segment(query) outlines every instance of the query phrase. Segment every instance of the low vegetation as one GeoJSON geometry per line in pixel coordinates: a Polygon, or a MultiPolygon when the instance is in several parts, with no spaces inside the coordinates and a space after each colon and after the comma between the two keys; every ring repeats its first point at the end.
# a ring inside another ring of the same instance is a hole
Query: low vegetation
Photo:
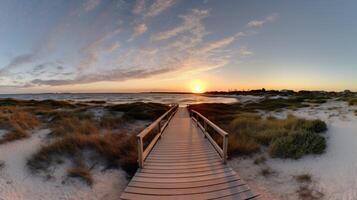
{"type": "Polygon", "coordinates": [[[1,138],[0,139],[0,144],[13,141],[16,140],[25,138],[30,136],[30,131],[40,125],[40,122],[36,116],[20,108],[10,106],[6,106],[4,107],[0,107],[0,128],[3,129],[7,130],[7,133],[1,138]]]}
{"type": "MultiPolygon", "coordinates": [[[[322,133],[328,129],[324,121],[318,120],[311,120],[301,119],[294,116],[289,116],[285,119],[277,119],[273,117],[262,117],[256,110],[263,110],[270,111],[279,108],[291,108],[304,107],[303,100],[271,99],[265,100],[259,103],[251,103],[244,105],[238,104],[203,104],[190,106],[190,109],[196,110],[206,116],[215,123],[230,133],[229,140],[229,147],[228,151],[230,155],[239,154],[249,154],[257,152],[262,149],[267,149],[271,156],[273,157],[298,159],[307,154],[318,154],[323,153],[326,147],[326,141],[322,133]],[[261,148],[265,146],[269,148],[261,148]]],[[[216,138],[219,142],[219,137],[216,138]]]]}
{"type": "Polygon", "coordinates": [[[42,173],[46,174],[51,173],[51,166],[63,163],[57,161],[69,160],[73,167],[67,170],[68,176],[80,178],[90,185],[92,184],[91,171],[88,167],[93,155],[104,169],[121,167],[130,176],[136,172],[137,166],[137,158],[136,135],[131,135],[117,131],[117,127],[131,123],[137,120],[154,120],[165,112],[170,107],[160,104],[155,104],[135,103],[128,104],[108,106],[103,107],[105,113],[98,118],[86,109],[81,109],[58,111],[50,114],[49,128],[51,129],[51,142],[41,147],[40,150],[30,157],[27,163],[30,170],[34,173],[42,173]]]}
{"type": "Polygon", "coordinates": [[[93,179],[89,168],[85,166],[80,166],[82,167],[77,167],[71,168],[67,170],[67,173],[69,177],[77,177],[81,179],[89,185],[91,186],[93,183],[93,179]]]}
{"type": "Polygon", "coordinates": [[[265,177],[271,176],[272,175],[276,173],[276,172],[272,170],[272,169],[268,167],[263,167],[265,168],[261,169],[260,174],[265,177]]]}
{"type": "Polygon", "coordinates": [[[2,170],[5,166],[5,161],[0,160],[0,170],[2,170]]]}
{"type": "Polygon", "coordinates": [[[297,182],[302,183],[310,183],[312,182],[312,178],[310,174],[301,174],[299,175],[298,175],[294,177],[297,182]]]}
{"type": "Polygon", "coordinates": [[[305,200],[318,200],[323,198],[324,196],[324,194],[322,192],[315,190],[310,186],[305,185],[301,185],[297,191],[298,194],[300,199],[305,200]]]}
{"type": "Polygon", "coordinates": [[[351,106],[353,106],[357,105],[357,96],[353,95],[349,95],[351,96],[347,96],[339,98],[339,100],[349,102],[347,103],[351,106]]]}

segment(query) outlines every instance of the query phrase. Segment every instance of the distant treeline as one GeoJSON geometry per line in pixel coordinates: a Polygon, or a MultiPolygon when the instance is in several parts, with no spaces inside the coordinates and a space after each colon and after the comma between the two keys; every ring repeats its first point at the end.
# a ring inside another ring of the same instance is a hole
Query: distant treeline
{"type": "Polygon", "coordinates": [[[299,91],[289,90],[266,90],[264,87],[263,89],[251,90],[245,90],[241,91],[237,90],[227,91],[213,91],[205,92],[205,94],[212,95],[249,95],[262,96],[271,95],[275,96],[277,95],[284,96],[303,95],[301,96],[310,95],[316,95],[337,96],[343,96],[356,95],[357,93],[355,92],[351,92],[350,90],[346,90],[342,92],[328,91],[313,91],[303,90],[299,91]]]}

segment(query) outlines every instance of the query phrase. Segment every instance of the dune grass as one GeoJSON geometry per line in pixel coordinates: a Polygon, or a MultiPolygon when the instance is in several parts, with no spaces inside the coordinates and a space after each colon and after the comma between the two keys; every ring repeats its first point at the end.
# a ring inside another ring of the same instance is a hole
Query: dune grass
{"type": "Polygon", "coordinates": [[[76,177],[81,179],[85,182],[90,186],[93,184],[93,178],[88,167],[84,166],[80,166],[80,167],[69,168],[67,171],[67,175],[70,177],[76,177]]]}
{"type": "Polygon", "coordinates": [[[51,121],[50,126],[49,126],[52,132],[50,133],[54,136],[63,136],[75,134],[82,134],[87,135],[99,133],[98,124],[94,119],[94,115],[88,112],[74,112],[66,111],[64,112],[58,112],[54,114],[51,121]]]}
{"type": "Polygon", "coordinates": [[[137,103],[125,104],[120,104],[106,107],[111,111],[115,111],[124,112],[124,113],[123,117],[128,119],[143,120],[153,120],[159,117],[169,109],[169,106],[163,104],[153,103],[149,103],[135,102],[137,103]]]}
{"type": "Polygon", "coordinates": [[[312,181],[312,176],[309,174],[299,174],[301,175],[294,176],[295,180],[300,183],[311,183],[312,181]]]}
{"type": "Polygon", "coordinates": [[[89,171],[84,169],[85,163],[86,152],[90,152],[100,158],[98,162],[106,168],[122,168],[130,177],[137,171],[137,158],[136,135],[130,135],[126,133],[119,133],[115,131],[117,127],[143,119],[148,120],[154,120],[169,109],[167,105],[157,104],[134,103],[132,104],[114,105],[104,107],[107,111],[101,118],[95,118],[93,114],[84,109],[78,109],[70,111],[60,111],[49,114],[51,119],[49,125],[51,130],[52,140],[49,144],[43,146],[33,155],[29,159],[27,163],[30,170],[35,173],[46,172],[54,165],[58,164],[56,161],[66,159],[72,162],[73,168],[68,170],[68,175],[81,178],[90,184],[88,176],[89,171]],[[78,162],[79,157],[82,161],[78,162]],[[121,114],[117,115],[118,111],[121,114]]]}
{"type": "Polygon", "coordinates": [[[348,96],[340,97],[339,100],[344,101],[346,101],[350,106],[354,106],[357,105],[357,96],[353,95],[348,96]]]}
{"type": "MultiPolygon", "coordinates": [[[[250,154],[260,151],[262,146],[266,146],[270,155],[274,157],[298,159],[307,154],[318,154],[322,153],[326,147],[326,143],[325,138],[320,134],[328,129],[326,125],[322,120],[311,120],[301,119],[294,116],[289,116],[285,119],[277,119],[273,117],[262,118],[256,111],[257,109],[261,110],[266,105],[271,105],[265,108],[269,111],[276,108],[276,105],[291,107],[291,102],[282,104],[282,100],[277,100],[277,103],[272,100],[268,100],[268,104],[265,100],[262,104],[254,103],[245,105],[235,104],[207,104],[193,105],[189,108],[196,110],[230,133],[229,138],[229,146],[228,151],[229,155],[242,154],[250,154]]],[[[221,144],[220,137],[213,137],[220,144],[221,144]]],[[[295,102],[293,107],[296,107],[295,102]]]]}
{"type": "Polygon", "coordinates": [[[0,107],[0,128],[8,131],[0,140],[0,144],[9,142],[29,137],[30,135],[30,131],[40,125],[40,122],[36,116],[19,108],[11,106],[6,106],[4,107],[0,107]]]}

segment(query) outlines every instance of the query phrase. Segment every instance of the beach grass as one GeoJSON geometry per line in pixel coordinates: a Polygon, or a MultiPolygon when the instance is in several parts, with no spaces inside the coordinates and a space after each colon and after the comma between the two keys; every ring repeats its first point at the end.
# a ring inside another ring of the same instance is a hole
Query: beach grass
{"type": "Polygon", "coordinates": [[[88,167],[84,166],[79,166],[81,167],[77,167],[69,168],[67,171],[67,175],[70,177],[74,177],[79,178],[85,182],[90,186],[93,184],[93,178],[88,167]]]}
{"type": "MultiPolygon", "coordinates": [[[[318,154],[322,153],[326,147],[326,141],[324,137],[321,133],[327,130],[327,124],[320,120],[311,120],[303,119],[290,115],[285,119],[277,119],[273,117],[263,117],[255,110],[264,108],[269,111],[275,109],[276,105],[288,107],[298,107],[303,106],[295,100],[289,103],[280,99],[276,101],[272,99],[268,101],[262,101],[262,104],[258,103],[251,103],[246,105],[236,104],[209,104],[191,105],[190,108],[195,110],[206,116],[212,121],[225,130],[230,133],[228,151],[229,155],[242,154],[249,154],[254,153],[266,148],[261,147],[267,146],[268,151],[273,157],[298,159],[307,154],[318,154]],[[269,107],[263,107],[267,105],[269,107]]],[[[217,135],[214,139],[221,145],[221,139],[217,135]]]]}
{"type": "Polygon", "coordinates": [[[0,128],[3,129],[7,130],[7,132],[0,140],[0,144],[9,142],[29,137],[31,133],[30,132],[34,129],[40,125],[40,122],[36,116],[30,113],[23,110],[23,109],[11,106],[3,106],[5,107],[0,107],[0,128]]]}
{"type": "Polygon", "coordinates": [[[99,164],[105,168],[122,168],[130,177],[134,174],[138,168],[137,157],[136,135],[118,131],[116,128],[130,124],[138,120],[154,120],[168,110],[170,107],[162,104],[144,103],[121,104],[120,105],[102,106],[105,112],[101,117],[97,118],[90,112],[86,108],[52,112],[49,116],[50,117],[49,126],[51,133],[50,143],[42,146],[39,150],[28,159],[27,165],[33,173],[39,173],[43,172],[48,173],[51,166],[57,165],[59,160],[69,160],[73,166],[70,170],[68,176],[80,177],[84,176],[83,180],[87,180],[87,175],[90,171],[84,173],[82,167],[88,165],[86,156],[89,151],[92,156],[98,157],[99,164]]]}

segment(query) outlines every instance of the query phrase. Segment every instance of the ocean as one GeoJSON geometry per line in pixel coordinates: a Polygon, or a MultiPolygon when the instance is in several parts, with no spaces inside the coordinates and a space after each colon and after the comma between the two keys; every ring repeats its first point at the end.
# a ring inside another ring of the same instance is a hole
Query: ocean
{"type": "Polygon", "coordinates": [[[188,94],[166,93],[43,93],[41,94],[0,94],[0,98],[11,98],[27,100],[43,100],[47,99],[60,100],[74,101],[78,102],[89,101],[105,101],[109,103],[121,104],[137,102],[149,102],[162,103],[167,104],[176,103],[180,105],[192,104],[205,103],[233,103],[238,102],[237,98],[223,97],[219,97],[207,96],[196,94],[188,94]]]}

